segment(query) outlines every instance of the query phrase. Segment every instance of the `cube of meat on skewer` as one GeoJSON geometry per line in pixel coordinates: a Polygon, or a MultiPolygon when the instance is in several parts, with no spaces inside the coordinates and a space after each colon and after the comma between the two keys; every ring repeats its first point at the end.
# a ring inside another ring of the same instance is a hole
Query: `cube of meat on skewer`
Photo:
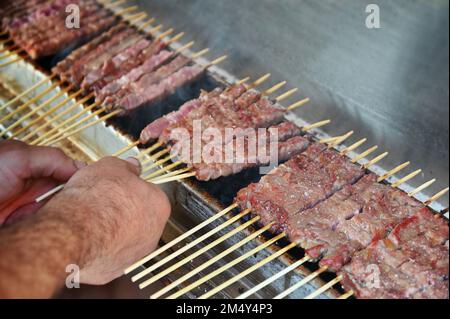
{"type": "Polygon", "coordinates": [[[242,209],[250,208],[254,214],[261,217],[261,222],[266,225],[273,223],[272,231],[280,231],[286,229],[286,223],[288,219],[322,202],[347,185],[355,183],[364,175],[364,170],[353,164],[345,157],[332,150],[328,150],[325,146],[318,144],[312,144],[303,154],[297,155],[262,178],[259,183],[252,184],[238,193],[236,201],[242,209]]]}

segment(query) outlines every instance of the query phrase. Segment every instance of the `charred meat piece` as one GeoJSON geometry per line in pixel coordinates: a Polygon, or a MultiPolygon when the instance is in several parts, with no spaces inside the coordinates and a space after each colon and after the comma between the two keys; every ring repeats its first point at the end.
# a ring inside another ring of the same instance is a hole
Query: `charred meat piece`
{"type": "Polygon", "coordinates": [[[119,53],[115,56],[103,62],[102,67],[93,70],[86,75],[81,86],[85,89],[89,89],[92,85],[101,79],[106,77],[111,74],[118,71],[122,64],[131,59],[135,59],[140,53],[143,50],[150,46],[151,42],[146,39],[142,39],[124,50],[124,51],[119,53]]]}
{"type": "Polygon", "coordinates": [[[155,102],[172,94],[179,88],[195,80],[202,75],[205,69],[200,66],[186,66],[191,60],[183,56],[178,56],[172,61],[153,72],[143,75],[137,82],[131,83],[112,96],[107,97],[104,101],[103,106],[109,110],[113,110],[120,109],[125,114],[137,108],[155,103],[155,102]]]}
{"type": "Polygon", "coordinates": [[[250,208],[255,215],[261,216],[261,222],[266,225],[273,223],[272,231],[284,230],[289,217],[299,214],[305,210],[313,207],[325,200],[347,185],[352,184],[359,180],[364,174],[361,168],[351,163],[348,159],[334,151],[327,150],[325,146],[318,144],[312,144],[305,152],[294,157],[262,178],[259,183],[252,184],[238,193],[236,201],[242,209],[250,208]]]}
{"type": "Polygon", "coordinates": [[[190,61],[187,57],[179,56],[169,63],[157,69],[141,75],[137,80],[126,84],[118,91],[113,95],[107,97],[104,101],[104,106],[110,109],[114,109],[117,106],[122,107],[122,104],[130,106],[145,99],[144,96],[148,88],[160,82],[164,79],[175,73],[187,65],[190,61]]]}
{"type": "Polygon", "coordinates": [[[145,144],[151,140],[160,138],[165,143],[171,142],[171,131],[178,128],[182,128],[186,126],[195,119],[202,119],[206,111],[209,110],[215,106],[220,105],[219,101],[233,101],[240,97],[246,90],[245,86],[241,85],[232,86],[225,91],[220,88],[219,87],[211,92],[202,92],[199,98],[188,102],[181,106],[179,110],[171,113],[149,124],[141,133],[141,142],[145,144]]]}
{"type": "Polygon", "coordinates": [[[354,253],[368,246],[376,239],[385,238],[394,227],[403,219],[415,213],[424,206],[402,192],[386,185],[377,183],[375,175],[369,174],[364,177],[354,185],[346,187],[324,202],[311,209],[290,218],[288,222],[287,233],[292,241],[300,243],[311,257],[317,259],[322,259],[320,262],[321,266],[327,266],[330,270],[337,271],[350,260],[354,253]]]}
{"type": "MultiPolygon", "coordinates": [[[[44,18],[40,18],[34,23],[21,27],[20,32],[11,31],[16,41],[20,41],[29,46],[44,40],[55,34],[59,35],[71,31],[71,30],[66,27],[66,15],[65,8],[55,11],[53,15],[44,18]]],[[[89,0],[89,2],[83,2],[77,1],[74,3],[80,6],[80,22],[93,14],[97,12],[101,13],[107,11],[101,7],[98,3],[93,0],[89,0]]]]}
{"type": "MultiPolygon", "coordinates": [[[[172,51],[163,50],[166,45],[165,43],[159,40],[155,40],[137,55],[124,61],[119,65],[115,64],[113,68],[111,63],[105,64],[102,68],[104,75],[92,85],[88,87],[88,89],[95,92],[97,97],[101,98],[100,94],[106,86],[112,85],[118,91],[121,87],[114,86],[113,83],[119,84],[130,80],[127,80],[127,75],[137,74],[131,72],[140,68],[149,67],[150,62],[153,71],[167,62],[174,56],[174,52],[172,51]]],[[[109,93],[108,88],[102,100],[107,96],[117,92],[109,93]]],[[[140,77],[136,77],[137,80],[140,77]]]]}
{"type": "Polygon", "coordinates": [[[99,16],[91,16],[83,20],[85,24],[80,27],[80,29],[72,30],[59,34],[44,41],[36,43],[27,49],[31,57],[36,58],[44,57],[54,55],[58,53],[63,49],[70,45],[75,46],[84,42],[99,33],[111,27],[116,21],[116,17],[110,17],[108,13],[104,12],[99,16]]]}
{"type": "Polygon", "coordinates": [[[233,87],[223,93],[212,97],[205,103],[189,112],[178,121],[166,127],[162,133],[160,138],[163,142],[167,142],[171,141],[170,135],[172,130],[182,128],[188,132],[187,137],[192,136],[193,131],[194,121],[201,124],[202,130],[210,128],[219,129],[224,139],[222,144],[227,144],[234,138],[239,137],[239,134],[226,137],[226,129],[239,129],[244,135],[247,128],[265,128],[283,121],[285,113],[283,109],[277,106],[267,98],[261,98],[260,93],[253,91],[247,91],[243,85],[237,87],[233,87]]]}
{"type": "MultiPolygon", "coordinates": [[[[180,123],[191,113],[200,108],[212,98],[221,94],[222,94],[223,90],[219,88],[211,92],[202,92],[199,98],[187,102],[181,106],[179,110],[170,113],[156,120],[148,125],[141,133],[140,140],[142,144],[146,144],[152,140],[158,139],[166,129],[175,128],[180,123]]],[[[170,130],[166,131],[170,134],[170,130]]],[[[166,143],[169,139],[167,137],[166,143]]]]}
{"type": "Polygon", "coordinates": [[[135,60],[128,61],[116,72],[97,82],[92,88],[96,93],[96,98],[97,102],[102,102],[109,96],[113,95],[121,90],[125,90],[128,84],[138,80],[144,74],[152,72],[160,67],[173,57],[173,52],[165,50],[159,51],[163,46],[161,42],[153,42],[151,46],[146,50],[135,60]]]}
{"type": "Polygon", "coordinates": [[[80,85],[86,74],[88,74],[91,70],[100,66],[108,56],[114,55],[131,44],[138,40],[138,35],[134,29],[127,28],[119,33],[114,35],[110,40],[102,44],[85,56],[73,63],[72,65],[63,76],[63,78],[76,85],[80,85]]]}
{"type": "Polygon", "coordinates": [[[37,25],[38,20],[45,20],[45,19],[56,15],[60,15],[65,12],[65,8],[68,4],[72,3],[79,4],[83,2],[80,0],[57,0],[55,1],[49,2],[41,6],[39,6],[29,14],[20,16],[15,18],[8,22],[7,28],[10,33],[16,35],[21,31],[25,31],[27,28],[31,29],[31,27],[37,25]]]}
{"type": "Polygon", "coordinates": [[[31,57],[35,59],[56,54],[70,47],[75,47],[91,39],[102,31],[111,27],[117,20],[95,0],[57,0],[55,1],[43,2],[35,6],[25,10],[26,14],[18,14],[12,19],[4,19],[2,23],[6,23],[11,36],[17,44],[23,48],[31,57]],[[66,25],[66,6],[70,4],[78,5],[80,9],[81,27],[77,29],[68,29],[66,25]]]}
{"type": "MultiPolygon", "coordinates": [[[[225,136],[225,128],[236,128],[238,127],[242,129],[254,127],[246,123],[242,122],[246,119],[239,118],[235,113],[240,109],[251,106],[249,105],[257,101],[261,98],[260,93],[253,91],[247,91],[243,85],[239,87],[233,87],[219,95],[213,95],[207,102],[203,104],[201,108],[195,109],[174,126],[167,129],[163,134],[162,139],[165,141],[170,140],[171,131],[175,128],[179,129],[183,129],[187,132],[186,139],[190,139],[193,134],[194,126],[196,123],[201,125],[203,129],[213,128],[221,130],[223,136],[225,136]]],[[[223,141],[223,143],[227,143],[229,141],[223,141]]]]}
{"type": "Polygon", "coordinates": [[[201,66],[193,65],[195,66],[185,66],[167,77],[160,80],[159,82],[144,88],[140,87],[135,88],[137,92],[128,95],[122,98],[118,105],[119,107],[125,114],[131,111],[146,105],[150,105],[174,93],[177,89],[186,85],[198,79],[203,73],[205,69],[201,66]]]}
{"type": "Polygon", "coordinates": [[[10,1],[10,3],[5,5],[4,7],[0,8],[0,17],[2,24],[2,29],[7,30],[9,25],[13,19],[18,19],[22,17],[25,17],[29,15],[34,11],[38,10],[39,8],[48,3],[54,0],[20,0],[18,1],[10,1]]]}
{"type": "Polygon", "coordinates": [[[2,23],[16,43],[26,51],[31,57],[35,59],[58,53],[70,46],[75,46],[90,39],[100,32],[110,27],[116,21],[110,15],[109,11],[105,10],[96,0],[57,0],[55,1],[30,1],[29,5],[22,9],[10,9],[12,16],[3,19],[2,23]],[[66,14],[65,9],[68,4],[74,4],[79,6],[82,25],[80,29],[68,29],[66,26],[66,14]]]}
{"type": "Polygon", "coordinates": [[[124,30],[127,26],[123,23],[119,23],[118,25],[113,27],[109,30],[96,37],[96,38],[86,44],[75,50],[68,56],[63,60],[58,63],[53,69],[53,73],[58,74],[65,74],[72,66],[75,62],[80,60],[86,56],[90,56],[93,51],[98,47],[102,45],[110,39],[116,34],[124,30]]]}
{"type": "Polygon", "coordinates": [[[286,232],[292,242],[296,242],[307,251],[308,255],[315,259],[319,259],[325,256],[328,251],[334,251],[339,249],[339,255],[334,264],[332,270],[338,269],[349,260],[354,252],[363,248],[357,242],[349,241],[345,235],[336,231],[337,225],[361,213],[361,204],[353,198],[359,191],[363,191],[371,185],[373,181],[364,177],[354,185],[348,185],[323,202],[312,208],[290,217],[287,222],[286,232]],[[344,242],[348,243],[345,249],[341,247],[344,242]]]}
{"type": "MultiPolygon", "coordinates": [[[[309,140],[301,136],[301,129],[289,122],[285,122],[277,126],[272,127],[268,129],[260,129],[258,135],[246,137],[241,145],[240,153],[237,150],[238,143],[234,140],[226,145],[209,145],[211,146],[202,145],[202,152],[209,152],[208,157],[215,160],[211,163],[205,162],[202,157],[202,163],[190,164],[196,172],[197,179],[203,181],[207,181],[230,175],[236,174],[248,168],[266,165],[285,161],[293,156],[302,152],[309,146],[309,140]],[[277,132],[276,137],[278,141],[276,153],[272,151],[270,143],[273,141],[274,132],[277,132]],[[226,147],[230,147],[232,158],[227,158],[226,147]],[[262,135],[266,135],[263,140],[262,135]],[[274,129],[273,133],[269,133],[274,129]],[[265,144],[263,147],[261,143],[265,144]]],[[[192,163],[192,159],[188,159],[187,164],[192,163]]]]}
{"type": "Polygon", "coordinates": [[[387,238],[374,241],[369,247],[355,255],[350,263],[342,269],[343,283],[346,288],[353,289],[359,298],[411,298],[422,299],[427,298],[448,299],[448,271],[449,266],[448,243],[448,224],[443,220],[434,218],[428,209],[420,209],[415,215],[405,219],[397,225],[387,238]]]}
{"type": "Polygon", "coordinates": [[[198,164],[191,152],[182,155],[182,160],[196,171],[198,179],[205,181],[237,173],[251,167],[265,165],[271,162],[283,161],[305,150],[310,141],[300,136],[302,132],[300,128],[289,122],[284,122],[268,129],[271,123],[278,123],[283,120],[284,110],[276,106],[269,100],[261,97],[260,93],[253,91],[249,91],[242,85],[235,85],[226,90],[218,89],[208,93],[203,92],[199,98],[188,102],[181,107],[179,111],[173,112],[148,125],[141,133],[141,142],[145,144],[149,141],[159,137],[161,142],[174,144],[172,148],[174,156],[185,149],[193,150],[193,124],[195,120],[201,122],[202,130],[214,130],[224,135],[218,140],[210,140],[204,135],[200,146],[195,148],[212,160],[205,160],[203,154],[198,154],[200,159],[198,164]],[[279,143],[275,153],[270,148],[270,139],[269,132],[276,132],[279,143]],[[249,110],[257,109],[260,113],[251,118],[249,110]],[[225,129],[233,129],[229,135],[225,137],[225,129]],[[238,142],[241,146],[240,151],[233,145],[238,142]],[[175,134],[179,130],[184,133],[180,137],[175,134]],[[255,151],[265,149],[265,153],[255,151]],[[254,130],[260,128],[259,134],[254,130]]]}

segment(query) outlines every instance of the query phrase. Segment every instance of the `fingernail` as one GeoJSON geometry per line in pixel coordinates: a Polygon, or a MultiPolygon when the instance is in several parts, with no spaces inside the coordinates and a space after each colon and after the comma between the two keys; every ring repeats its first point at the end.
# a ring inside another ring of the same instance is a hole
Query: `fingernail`
{"type": "Polygon", "coordinates": [[[133,157],[130,157],[126,159],[126,161],[135,166],[139,168],[139,169],[141,168],[141,164],[139,160],[137,158],[133,157]]]}
{"type": "Polygon", "coordinates": [[[75,166],[79,169],[82,169],[87,166],[87,163],[82,161],[74,161],[75,166]]]}

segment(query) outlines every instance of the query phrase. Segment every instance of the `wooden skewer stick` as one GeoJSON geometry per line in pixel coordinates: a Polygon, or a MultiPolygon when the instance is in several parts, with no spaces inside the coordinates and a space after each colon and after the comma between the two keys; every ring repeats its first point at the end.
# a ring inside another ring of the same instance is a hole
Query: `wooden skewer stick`
{"type": "Polygon", "coordinates": [[[334,279],[323,286],[317,290],[306,297],[304,298],[308,300],[310,299],[313,299],[325,292],[341,281],[343,279],[342,275],[340,275],[334,279]]]}
{"type": "Polygon", "coordinates": [[[55,76],[56,75],[53,75],[39,82],[28,89],[11,100],[4,105],[0,107],[0,112],[2,111],[11,105],[17,102],[33,91],[39,87],[52,80],[55,76]]]}
{"type": "Polygon", "coordinates": [[[324,266],[304,278],[299,282],[289,288],[275,297],[274,298],[274,299],[279,300],[284,298],[291,294],[298,289],[311,281],[317,277],[324,272],[327,271],[328,267],[324,266]]]}
{"type": "Polygon", "coordinates": [[[170,152],[170,148],[166,148],[158,152],[153,155],[149,156],[149,158],[142,162],[141,165],[145,165],[151,162],[155,162],[155,161],[160,159],[163,156],[169,153],[170,152]]]}
{"type": "Polygon", "coordinates": [[[125,18],[126,21],[132,24],[136,23],[146,18],[147,17],[147,13],[143,12],[139,13],[137,13],[133,15],[129,16],[125,18]]]}
{"type": "MultiPolygon", "coordinates": [[[[340,144],[335,142],[343,139],[345,142],[345,138],[343,138],[347,136],[348,135],[343,135],[339,136],[331,137],[328,138],[324,138],[320,140],[319,139],[319,143],[326,144],[336,143],[337,145],[340,144]]],[[[330,145],[329,148],[332,148],[332,145],[330,145]]],[[[349,135],[351,134],[349,133],[348,133],[349,135]]]]}
{"type": "Polygon", "coordinates": [[[13,40],[9,38],[6,39],[0,40],[0,44],[4,44],[3,45],[13,40]]]}
{"type": "Polygon", "coordinates": [[[155,150],[163,145],[161,142],[157,142],[145,150],[140,152],[138,156],[137,155],[137,159],[141,159],[142,158],[146,155],[149,154],[155,150]]]}
{"type": "Polygon", "coordinates": [[[39,105],[31,110],[31,111],[24,115],[14,123],[7,128],[1,134],[0,132],[0,137],[4,136],[7,132],[13,132],[11,131],[20,125],[25,121],[49,105],[72,89],[73,85],[57,93],[50,98],[46,100],[43,104],[39,105]]]}
{"type": "Polygon", "coordinates": [[[357,156],[352,159],[352,163],[356,163],[360,161],[362,159],[366,157],[377,150],[378,148],[378,146],[372,146],[374,147],[370,148],[364,152],[357,156]]]}
{"type": "MultiPolygon", "coordinates": [[[[189,170],[183,171],[185,170],[181,170],[184,174],[179,175],[177,176],[173,176],[173,172],[168,174],[167,175],[150,181],[153,183],[158,185],[161,184],[179,180],[184,179],[195,176],[197,174],[194,172],[188,173],[184,173],[188,171],[189,170]]],[[[304,132],[327,124],[331,122],[327,119],[326,121],[322,121],[312,125],[303,128],[304,132]]],[[[372,165],[373,165],[378,162],[386,156],[388,154],[384,154],[371,161],[372,165]]],[[[175,164],[179,166],[179,163],[175,164]]]]}
{"type": "Polygon", "coordinates": [[[19,49],[17,50],[11,51],[7,53],[0,56],[0,60],[5,59],[13,55],[17,55],[24,51],[23,49],[19,49]]]}
{"type": "Polygon", "coordinates": [[[310,99],[308,98],[306,98],[302,100],[295,103],[291,105],[286,108],[286,112],[290,112],[310,102],[310,99]]]}
{"type": "Polygon", "coordinates": [[[420,169],[418,170],[417,170],[408,175],[403,178],[392,184],[392,187],[396,188],[400,186],[401,184],[405,183],[410,180],[412,179],[421,173],[423,171],[420,169]]]}
{"type": "Polygon", "coordinates": [[[215,65],[217,65],[226,60],[229,57],[226,55],[224,55],[210,62],[204,66],[205,69],[215,65]]]}
{"type": "MultiPolygon", "coordinates": [[[[12,46],[5,47],[2,49],[0,49],[0,54],[2,53],[11,54],[9,55],[14,54],[15,51],[16,53],[16,50],[20,51],[22,50],[15,45],[10,45],[12,46]]],[[[4,57],[4,55],[0,55],[0,59],[4,57]]]]}
{"type": "Polygon", "coordinates": [[[135,142],[129,145],[118,151],[112,155],[110,156],[114,157],[118,157],[122,155],[130,150],[135,147],[139,145],[141,143],[138,141],[135,142]]]}
{"type": "Polygon", "coordinates": [[[285,237],[285,233],[282,233],[269,240],[248,252],[216,270],[212,272],[184,288],[177,292],[169,296],[167,299],[175,299],[202,285],[202,284],[215,277],[227,270],[259,252],[265,249],[284,237],[285,237]]]}
{"type": "Polygon", "coordinates": [[[123,16],[125,14],[129,13],[138,9],[140,8],[137,6],[131,6],[126,8],[125,8],[115,13],[115,15],[119,16],[123,16]]]}
{"type": "Polygon", "coordinates": [[[100,0],[105,4],[103,5],[107,5],[109,7],[116,7],[120,5],[124,4],[129,1],[127,0],[119,0],[115,1],[107,0],[100,0]]]}
{"type": "Polygon", "coordinates": [[[408,161],[396,167],[382,176],[378,178],[378,182],[381,182],[385,180],[399,172],[410,165],[411,163],[408,161]]]}
{"type": "MultiPolygon", "coordinates": [[[[15,124],[5,130],[10,130],[16,127],[24,121],[41,110],[45,107],[52,103],[57,99],[68,92],[73,88],[73,85],[70,85],[70,86],[62,90],[54,95],[48,99],[43,103],[31,109],[31,111],[24,115],[18,120],[15,123],[15,124]]],[[[24,105],[29,106],[30,104],[25,103],[24,105]]],[[[16,112],[17,111],[23,107],[22,105],[16,112]]],[[[18,111],[16,114],[19,113],[18,111]]]]}
{"type": "Polygon", "coordinates": [[[157,177],[153,179],[149,179],[148,181],[155,184],[161,181],[161,180],[165,180],[173,176],[182,176],[179,174],[183,174],[192,171],[192,168],[188,167],[189,168],[185,168],[170,172],[162,176],[157,177]]]}
{"type": "Polygon", "coordinates": [[[436,179],[433,179],[429,181],[418,187],[414,190],[409,193],[408,195],[411,197],[413,197],[420,192],[424,190],[436,182],[436,179]]]}
{"type": "Polygon", "coordinates": [[[161,29],[162,29],[163,25],[161,24],[149,30],[148,32],[150,35],[154,35],[154,33],[155,33],[161,29]]]}
{"type": "Polygon", "coordinates": [[[293,248],[296,247],[296,243],[291,243],[291,244],[283,248],[272,255],[268,257],[254,265],[250,267],[241,273],[233,277],[224,283],[216,287],[210,291],[199,297],[199,299],[207,299],[213,296],[222,290],[228,287],[237,281],[241,279],[265,265],[281,256],[293,248]]]}
{"type": "Polygon", "coordinates": [[[386,152],[376,157],[367,163],[362,166],[364,167],[362,168],[367,169],[376,164],[382,160],[389,155],[389,152],[386,152]]]}
{"type": "MultiPolygon", "coordinates": [[[[38,144],[44,144],[54,139],[67,132],[67,128],[64,126],[70,125],[71,129],[79,125],[79,122],[71,123],[79,119],[83,115],[91,111],[100,104],[95,102],[70,117],[59,124],[36,140],[32,142],[32,145],[37,145],[38,142],[41,142],[38,144]]],[[[104,111],[102,108],[100,111],[104,111]]],[[[82,121],[85,119],[83,117],[82,121]]]]}
{"type": "Polygon", "coordinates": [[[171,273],[186,264],[222,243],[226,240],[237,234],[243,230],[247,228],[256,222],[261,218],[258,216],[243,224],[237,227],[233,230],[229,232],[225,235],[220,237],[214,241],[203,248],[186,257],[172,266],[166,269],[160,273],[156,275],[145,281],[139,285],[140,289],[143,289],[171,273]]]}
{"type": "Polygon", "coordinates": [[[20,57],[18,58],[16,58],[10,61],[6,62],[2,64],[0,64],[0,68],[8,66],[17,62],[21,61],[23,59],[20,57]]]}
{"type": "Polygon", "coordinates": [[[310,260],[310,256],[305,256],[305,257],[299,260],[293,264],[282,271],[271,277],[266,280],[248,291],[246,293],[242,294],[235,299],[245,299],[249,297],[262,289],[272,283],[298,268],[306,262],[310,260]]]}
{"type": "MultiPolygon", "coordinates": [[[[183,162],[182,161],[178,161],[176,162],[171,164],[165,167],[161,168],[161,169],[150,174],[144,177],[144,180],[150,180],[166,172],[170,171],[170,170],[179,166],[183,164],[183,162]]],[[[165,158],[169,160],[173,157],[171,156],[169,156],[165,158]]]]}
{"type": "Polygon", "coordinates": [[[323,120],[325,121],[321,121],[314,124],[303,127],[302,130],[306,132],[307,131],[321,127],[322,127],[331,123],[331,120],[323,120]]]}
{"type": "Polygon", "coordinates": [[[335,137],[324,138],[320,140],[319,139],[319,143],[325,144],[333,142],[340,138],[340,136],[335,137]]]}
{"type": "Polygon", "coordinates": [[[287,84],[287,81],[283,81],[266,90],[261,94],[263,95],[269,95],[275,92],[287,84]]]}
{"type": "Polygon", "coordinates": [[[64,189],[64,188],[66,184],[63,184],[56,187],[48,192],[37,198],[35,202],[38,203],[42,202],[57,193],[64,189]]]}
{"type": "MultiPolygon", "coordinates": [[[[100,118],[77,129],[68,133],[61,137],[56,140],[50,142],[45,146],[51,146],[68,138],[84,130],[94,126],[107,120],[121,113],[121,110],[117,110],[101,117],[100,118]]],[[[103,110],[98,110],[100,111],[95,112],[82,121],[83,122],[100,114],[103,110]]],[[[77,125],[80,123],[76,123],[77,125]]]]}
{"type": "Polygon", "coordinates": [[[144,23],[140,26],[139,25],[139,29],[138,27],[139,31],[146,31],[144,30],[154,22],[157,20],[155,18],[151,18],[151,19],[144,23]]]}
{"type": "Polygon", "coordinates": [[[167,41],[166,43],[169,45],[180,40],[185,34],[184,32],[181,32],[179,33],[167,41]]]}
{"type": "Polygon", "coordinates": [[[244,78],[236,82],[235,85],[241,85],[247,82],[251,79],[251,77],[248,77],[244,78]]]}
{"type": "Polygon", "coordinates": [[[329,149],[330,148],[336,148],[336,147],[344,142],[354,134],[354,131],[351,131],[339,137],[333,141],[330,141],[329,149]]]}
{"type": "Polygon", "coordinates": [[[191,278],[197,274],[211,266],[222,259],[235,251],[249,242],[257,238],[272,227],[273,223],[268,225],[253,233],[247,237],[206,262],[203,264],[197,267],[188,273],[154,294],[149,298],[153,299],[157,299],[191,278]]]}
{"type": "Polygon", "coordinates": [[[342,295],[337,298],[339,300],[344,300],[349,298],[353,296],[354,295],[354,291],[352,290],[351,290],[346,293],[342,295]]]}
{"type": "Polygon", "coordinates": [[[220,218],[224,216],[239,206],[237,204],[233,204],[226,208],[220,212],[209,218],[205,221],[173,240],[149,255],[143,258],[127,268],[124,272],[124,274],[128,274],[135,270],[146,263],[152,260],[166,251],[189,237],[220,218]]]}
{"type": "Polygon", "coordinates": [[[449,188],[448,187],[439,192],[435,195],[433,196],[425,202],[426,207],[427,206],[436,201],[443,196],[449,192],[449,188]]]}
{"type": "Polygon", "coordinates": [[[16,44],[11,44],[13,45],[4,46],[2,50],[0,51],[3,52],[4,52],[19,48],[20,47],[16,44]]]}
{"type": "MultiPolygon", "coordinates": [[[[13,45],[6,47],[0,50],[0,53],[4,53],[9,54],[9,56],[17,52],[23,51],[23,49],[19,48],[15,45],[13,43],[13,45]]],[[[0,55],[0,59],[1,59],[6,55],[0,55]]]]}
{"type": "Polygon", "coordinates": [[[10,52],[8,51],[14,50],[18,48],[17,45],[11,45],[13,46],[6,47],[0,50],[0,54],[6,52],[10,52]]]}
{"type": "Polygon", "coordinates": [[[254,89],[255,88],[267,81],[271,76],[271,75],[272,74],[268,73],[264,75],[251,84],[247,89],[248,90],[254,89]]]}
{"type": "MultiPolygon", "coordinates": [[[[73,111],[78,107],[88,101],[94,94],[91,93],[62,112],[57,115],[50,121],[39,127],[24,138],[23,141],[27,141],[28,140],[42,130],[50,125],[54,122],[60,119],[69,114],[73,111]]],[[[75,120],[85,113],[97,106],[97,103],[87,107],[80,112],[72,116],[39,137],[30,144],[35,145],[60,129],[64,126],[75,120]]]]}
{"type": "MultiPolygon", "coordinates": [[[[198,245],[217,233],[238,221],[250,213],[250,210],[246,210],[228,220],[217,227],[214,228],[210,231],[184,246],[184,247],[174,252],[158,262],[132,277],[132,281],[135,282],[159,268],[163,266],[175,258],[198,245]]],[[[140,286],[141,289],[145,288],[145,286],[140,286]]]]}
{"type": "MultiPolygon", "coordinates": [[[[104,109],[100,109],[82,118],[78,121],[64,128],[60,131],[55,134],[55,135],[51,136],[47,139],[40,143],[38,144],[41,146],[49,146],[56,142],[55,141],[62,137],[66,138],[65,137],[65,134],[78,127],[82,124],[92,119],[97,116],[101,115],[104,111],[104,109]]],[[[85,114],[89,112],[89,111],[84,110],[77,114],[79,115],[80,113],[85,114]]]]}
{"type": "Polygon", "coordinates": [[[365,143],[367,140],[368,139],[364,138],[362,139],[350,146],[345,149],[341,152],[341,155],[346,155],[352,151],[356,149],[365,143]]]}
{"type": "Polygon", "coordinates": [[[104,4],[109,6],[113,6],[117,7],[118,6],[124,4],[128,2],[128,0],[118,0],[114,1],[110,0],[101,0],[104,4]]]}
{"type": "Polygon", "coordinates": [[[195,41],[192,41],[190,42],[185,45],[184,45],[176,50],[176,54],[178,54],[192,47],[195,43],[195,41]]]}
{"type": "Polygon", "coordinates": [[[174,28],[171,28],[166,31],[162,33],[156,37],[156,40],[161,40],[166,37],[170,35],[174,32],[174,28]]]}
{"type": "Polygon", "coordinates": [[[42,92],[31,99],[16,109],[12,112],[11,112],[6,116],[1,119],[0,118],[0,123],[2,123],[8,120],[17,114],[21,112],[27,108],[33,103],[37,101],[45,96],[59,85],[61,83],[54,83],[49,87],[42,92]]]}
{"type": "Polygon", "coordinates": [[[62,101],[56,105],[45,112],[40,116],[22,128],[11,136],[11,138],[14,138],[18,136],[34,125],[43,120],[48,116],[53,113],[55,112],[65,105],[70,101],[78,96],[82,93],[83,93],[83,89],[80,89],[80,90],[72,94],[62,101]]]}
{"type": "MultiPolygon", "coordinates": [[[[65,186],[65,184],[63,184],[55,188],[44,194],[36,199],[36,203],[39,203],[43,201],[52,196],[63,189],[65,186]]],[[[120,154],[126,152],[126,148],[125,147],[124,149],[116,153],[119,156],[123,154],[120,154]]],[[[129,148],[129,146],[126,147],[129,148]]]]}
{"type": "Polygon", "coordinates": [[[127,1],[125,0],[118,0],[118,1],[111,3],[104,2],[103,5],[104,5],[111,9],[115,7],[119,6],[125,3],[127,1]]]}
{"type": "Polygon", "coordinates": [[[206,48],[196,53],[191,56],[191,59],[195,59],[200,57],[204,55],[210,51],[210,49],[208,48],[206,48]]]}
{"type": "Polygon", "coordinates": [[[196,172],[192,172],[190,173],[182,174],[177,176],[171,177],[169,177],[165,179],[158,179],[158,180],[153,182],[153,184],[158,185],[160,185],[176,181],[180,181],[186,179],[196,176],[196,172]]]}
{"type": "MultiPolygon", "coordinates": [[[[177,157],[174,155],[170,155],[148,166],[143,169],[142,174],[144,174],[157,167],[166,163],[170,161],[175,157],[177,157]]],[[[144,180],[153,177],[151,173],[150,175],[144,176],[143,177],[144,180]]]]}

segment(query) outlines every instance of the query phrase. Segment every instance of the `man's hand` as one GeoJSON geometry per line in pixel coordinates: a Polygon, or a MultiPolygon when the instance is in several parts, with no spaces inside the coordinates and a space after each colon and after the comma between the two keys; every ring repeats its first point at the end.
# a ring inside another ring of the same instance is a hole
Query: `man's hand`
{"type": "Polygon", "coordinates": [[[61,150],[54,148],[30,146],[18,141],[5,141],[0,143],[0,226],[7,220],[11,221],[23,215],[30,214],[36,212],[44,203],[38,204],[34,203],[36,198],[59,184],[67,182],[77,170],[85,166],[84,164],[73,160],[64,154],[61,150]]]}
{"type": "Polygon", "coordinates": [[[66,186],[64,190],[53,199],[43,210],[43,218],[64,218],[69,228],[73,229],[79,236],[79,248],[82,253],[80,262],[82,283],[93,284],[105,284],[122,275],[125,268],[132,262],[154,250],[157,245],[170,214],[170,204],[165,194],[157,187],[144,181],[139,178],[140,172],[139,162],[134,159],[124,161],[113,158],[106,158],[76,173],[66,186]]]}
{"type": "Polygon", "coordinates": [[[78,265],[81,270],[80,282],[88,284],[104,284],[122,275],[124,270],[130,264],[155,249],[160,238],[170,213],[170,205],[166,196],[159,188],[140,179],[140,168],[138,162],[133,159],[126,161],[113,158],[106,158],[77,172],[69,181],[64,190],[54,197],[36,214],[0,230],[0,297],[50,297],[63,285],[67,276],[66,267],[72,264],[78,265]]]}

